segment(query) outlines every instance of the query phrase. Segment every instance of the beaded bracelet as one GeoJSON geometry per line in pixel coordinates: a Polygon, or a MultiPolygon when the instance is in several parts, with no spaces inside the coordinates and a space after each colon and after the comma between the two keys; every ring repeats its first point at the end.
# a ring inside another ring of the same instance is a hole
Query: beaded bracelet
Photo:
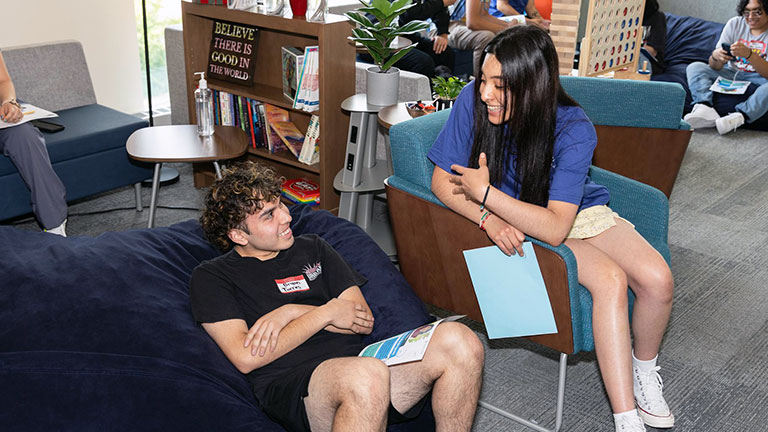
{"type": "Polygon", "coordinates": [[[490,212],[486,211],[485,212],[481,217],[480,223],[479,224],[479,228],[483,231],[485,231],[484,227],[484,223],[486,222],[490,215],[490,212]]]}

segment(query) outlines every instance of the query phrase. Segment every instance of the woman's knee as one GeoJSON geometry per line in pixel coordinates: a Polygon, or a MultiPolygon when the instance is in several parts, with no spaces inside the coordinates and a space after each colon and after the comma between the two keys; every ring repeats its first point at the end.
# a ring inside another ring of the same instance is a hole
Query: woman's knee
{"type": "Polygon", "coordinates": [[[29,123],[26,123],[15,127],[6,129],[6,136],[4,136],[4,146],[3,150],[6,155],[17,155],[30,153],[36,150],[45,149],[45,143],[41,133],[29,123]]]}
{"type": "Polygon", "coordinates": [[[643,266],[642,271],[638,278],[637,287],[632,287],[638,297],[644,297],[659,303],[672,303],[674,287],[674,280],[670,269],[666,262],[659,262],[643,266]]]}
{"type": "Polygon", "coordinates": [[[628,302],[627,293],[628,286],[627,275],[617,263],[611,263],[604,266],[599,273],[599,277],[594,280],[587,287],[595,300],[608,301],[619,304],[625,304],[628,302]]]}

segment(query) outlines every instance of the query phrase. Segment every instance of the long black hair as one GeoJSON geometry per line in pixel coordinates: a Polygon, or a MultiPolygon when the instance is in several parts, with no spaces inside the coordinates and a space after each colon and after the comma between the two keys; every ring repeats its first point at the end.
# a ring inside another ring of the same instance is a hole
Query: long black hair
{"type": "MultiPolygon", "coordinates": [[[[749,0],[740,0],[737,6],[737,15],[742,16],[749,2],[749,0]]],[[[759,0],[759,2],[762,8],[764,14],[768,12],[768,0],[759,0]]]]}
{"type": "MultiPolygon", "coordinates": [[[[514,166],[516,177],[515,188],[520,200],[542,206],[547,206],[555,135],[555,129],[558,105],[579,106],[562,88],[559,80],[557,55],[552,41],[547,32],[535,26],[514,26],[497,34],[487,45],[481,58],[480,66],[489,54],[493,54],[501,65],[503,88],[503,119],[511,109],[510,120],[500,125],[494,125],[488,121],[487,107],[480,98],[480,80],[475,81],[474,127],[475,135],[468,166],[477,168],[479,154],[485,152],[487,157],[491,183],[497,187],[501,185],[512,155],[516,156],[514,166]]],[[[476,76],[481,77],[481,72],[477,71],[476,76]]]]}

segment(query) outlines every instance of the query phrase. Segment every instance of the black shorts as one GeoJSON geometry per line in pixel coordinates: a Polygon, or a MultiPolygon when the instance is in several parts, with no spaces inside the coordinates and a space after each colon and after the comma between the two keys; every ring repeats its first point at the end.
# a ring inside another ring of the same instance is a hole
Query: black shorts
{"type": "MultiPolygon", "coordinates": [[[[309,364],[301,368],[297,368],[273,380],[264,393],[264,400],[260,401],[263,410],[272,420],[280,424],[289,432],[310,432],[310,426],[304,402],[304,398],[308,396],[308,386],[313,372],[321,362],[309,364]]],[[[405,413],[401,414],[390,404],[388,415],[388,424],[395,424],[404,422],[418,417],[423,407],[430,396],[430,392],[405,413]]]]}

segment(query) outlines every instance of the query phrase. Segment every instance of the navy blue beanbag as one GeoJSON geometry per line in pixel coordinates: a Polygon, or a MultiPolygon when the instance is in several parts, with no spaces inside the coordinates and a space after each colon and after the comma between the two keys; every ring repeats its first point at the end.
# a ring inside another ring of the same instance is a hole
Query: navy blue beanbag
{"type": "MultiPolygon", "coordinates": [[[[202,261],[219,255],[203,238],[198,222],[189,220],[170,227],[106,233],[96,237],[62,238],[54,235],[22,231],[9,227],[0,228],[0,336],[0,431],[96,430],[125,431],[145,430],[182,431],[283,431],[259,410],[245,377],[234,368],[200,326],[196,325],[189,310],[189,279],[192,269],[202,261]]],[[[381,250],[358,227],[326,212],[314,211],[305,206],[292,207],[294,233],[313,232],[325,238],[370,282],[362,289],[376,317],[376,328],[370,339],[377,339],[421,325],[429,319],[424,307],[381,250]]],[[[427,430],[435,427],[428,411],[417,420],[389,430],[427,430]]]]}

